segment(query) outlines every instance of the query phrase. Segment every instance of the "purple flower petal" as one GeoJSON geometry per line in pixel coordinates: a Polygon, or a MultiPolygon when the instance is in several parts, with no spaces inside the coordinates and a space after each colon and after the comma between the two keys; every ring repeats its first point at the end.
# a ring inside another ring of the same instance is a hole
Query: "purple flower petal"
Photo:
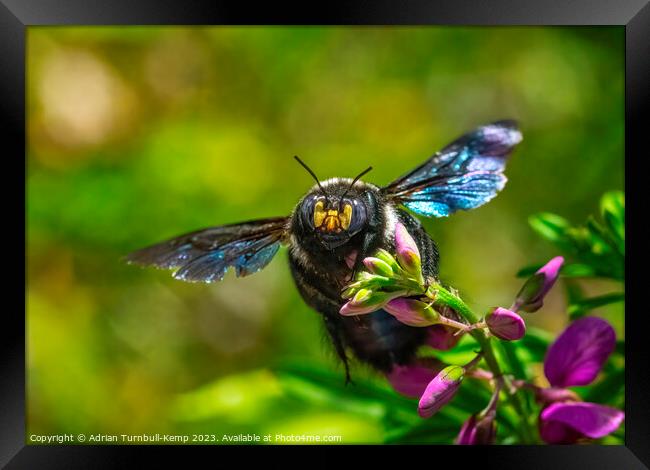
{"type": "Polygon", "coordinates": [[[523,319],[516,313],[501,307],[497,307],[491,312],[487,316],[485,320],[489,330],[494,336],[507,341],[512,341],[521,339],[524,335],[526,330],[526,327],[523,319]]]}
{"type": "Polygon", "coordinates": [[[577,385],[587,385],[595,379],[610,354],[614,351],[616,343],[615,332],[608,322],[600,318],[594,317],[584,317],[574,322],[566,328],[549,348],[544,361],[544,373],[552,386],[562,388],[577,385]]]}
{"type": "Polygon", "coordinates": [[[539,427],[540,436],[545,443],[552,444],[573,444],[584,436],[572,428],[556,421],[542,421],[540,418],[539,427]]]}
{"type": "Polygon", "coordinates": [[[428,337],[427,338],[427,344],[435,349],[444,350],[448,350],[455,346],[460,340],[464,333],[456,335],[454,334],[459,330],[443,325],[434,325],[427,328],[428,337]]]}
{"type": "Polygon", "coordinates": [[[410,326],[419,327],[429,326],[435,324],[438,319],[438,315],[433,308],[429,306],[425,303],[418,300],[406,298],[396,298],[387,303],[383,308],[389,313],[399,320],[400,322],[410,326]]]}
{"type": "Polygon", "coordinates": [[[473,445],[474,437],[476,433],[476,415],[472,415],[469,419],[464,422],[456,439],[456,444],[461,445],[473,445]]]}
{"type": "Polygon", "coordinates": [[[421,277],[421,260],[419,251],[416,243],[403,224],[397,223],[396,225],[395,234],[396,256],[399,263],[408,273],[421,277]]]}
{"type": "Polygon", "coordinates": [[[427,386],[420,399],[418,406],[418,413],[421,417],[426,418],[430,417],[436,413],[453,398],[461,383],[464,377],[464,369],[459,366],[452,365],[445,368],[436,375],[427,386]]]}
{"type": "Polygon", "coordinates": [[[617,430],[624,418],[624,413],[619,409],[593,403],[583,402],[568,402],[564,403],[554,403],[543,410],[540,416],[540,436],[548,443],[556,444],[563,443],[571,443],[583,436],[594,439],[603,437],[617,430]]]}
{"type": "Polygon", "coordinates": [[[428,367],[421,365],[394,366],[391,372],[385,375],[386,376],[394,390],[403,395],[413,398],[419,398],[423,393],[428,385],[434,378],[442,368],[442,363],[438,363],[438,367],[428,367]]]}
{"type": "Polygon", "coordinates": [[[420,256],[418,248],[416,243],[404,225],[398,222],[395,227],[395,241],[397,254],[407,252],[411,252],[415,253],[418,257],[420,256]]]}
{"type": "Polygon", "coordinates": [[[561,255],[553,258],[542,267],[532,276],[525,282],[517,296],[513,308],[515,310],[522,310],[528,312],[534,312],[538,310],[542,307],[544,298],[553,286],[558,278],[560,270],[564,262],[564,258],[561,255]]]}
{"type": "Polygon", "coordinates": [[[352,301],[349,301],[340,308],[339,313],[345,316],[351,316],[371,313],[379,309],[381,307],[372,305],[366,306],[361,306],[356,304],[352,301]]]}
{"type": "Polygon", "coordinates": [[[362,261],[367,270],[373,274],[379,275],[387,277],[391,277],[394,273],[390,265],[384,261],[378,258],[372,257],[367,257],[362,261]]]}
{"type": "Polygon", "coordinates": [[[455,442],[459,445],[485,445],[492,444],[496,436],[496,432],[495,411],[489,411],[485,417],[478,419],[476,415],[473,415],[463,424],[455,442]]]}
{"type": "Polygon", "coordinates": [[[561,255],[553,258],[549,261],[536,272],[536,274],[544,274],[544,282],[542,290],[540,293],[540,297],[543,298],[553,286],[559,276],[560,269],[564,263],[564,259],[561,255]]]}

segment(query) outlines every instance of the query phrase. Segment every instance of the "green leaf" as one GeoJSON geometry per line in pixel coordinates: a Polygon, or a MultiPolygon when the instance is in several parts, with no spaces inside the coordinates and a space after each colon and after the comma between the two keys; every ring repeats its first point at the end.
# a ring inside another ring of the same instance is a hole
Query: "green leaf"
{"type": "Polygon", "coordinates": [[[619,339],[618,341],[617,339],[615,353],[621,356],[621,357],[625,357],[625,340],[623,339],[619,339]]]}
{"type": "Polygon", "coordinates": [[[572,280],[567,280],[564,284],[568,304],[573,304],[578,302],[584,298],[584,293],[581,287],[576,281],[572,280]]]}
{"type": "Polygon", "coordinates": [[[417,404],[414,400],[401,396],[385,385],[373,380],[365,379],[361,377],[354,377],[352,385],[346,385],[340,372],[330,370],[321,365],[310,363],[306,364],[291,362],[286,362],[273,369],[284,392],[288,395],[314,405],[335,409],[368,417],[370,419],[383,419],[390,418],[403,423],[413,423],[420,419],[416,412],[417,404]]]}
{"type": "Polygon", "coordinates": [[[523,277],[529,277],[531,276],[544,265],[542,264],[533,264],[535,265],[530,265],[520,269],[516,274],[516,277],[522,278],[523,277]]]}
{"type": "Polygon", "coordinates": [[[569,236],[568,238],[567,232],[571,227],[568,221],[559,215],[544,212],[533,215],[529,217],[529,223],[533,229],[546,239],[563,248],[568,248],[572,245],[569,236]]]}
{"type": "Polygon", "coordinates": [[[506,357],[508,362],[510,371],[514,374],[516,378],[521,379],[526,379],[528,378],[525,366],[522,360],[517,353],[519,349],[518,344],[506,341],[502,341],[498,343],[503,348],[505,357],[506,357]]]}
{"type": "Polygon", "coordinates": [[[543,286],[546,276],[542,273],[531,275],[525,282],[516,296],[516,301],[520,305],[527,303],[537,295],[541,290],[543,286]]]}
{"type": "Polygon", "coordinates": [[[560,273],[562,277],[572,278],[589,277],[596,277],[597,273],[596,269],[592,266],[582,263],[573,263],[569,264],[565,264],[562,268],[560,273]]]}
{"type": "Polygon", "coordinates": [[[447,407],[445,407],[432,418],[427,420],[422,420],[414,426],[406,426],[394,428],[388,431],[384,442],[393,444],[404,443],[451,443],[458,434],[462,420],[460,422],[449,415],[447,407]]]}
{"type": "Polygon", "coordinates": [[[372,419],[379,419],[383,418],[387,410],[384,404],[379,400],[368,399],[368,397],[360,397],[356,399],[348,394],[342,394],[340,390],[336,387],[326,383],[314,381],[314,380],[297,374],[277,372],[278,378],[285,393],[292,397],[301,399],[313,405],[317,405],[327,408],[365,416],[372,419]]]}
{"type": "Polygon", "coordinates": [[[587,220],[586,224],[587,232],[587,239],[591,252],[596,255],[603,255],[611,252],[616,249],[614,242],[603,227],[591,216],[587,220]]]}
{"type": "Polygon", "coordinates": [[[530,327],[523,338],[516,343],[519,350],[527,355],[527,362],[543,362],[544,357],[549,346],[553,340],[553,336],[547,332],[538,328],[530,327]]]}
{"type": "MultiPolygon", "coordinates": [[[[601,277],[624,281],[624,255],[625,251],[624,242],[625,229],[624,224],[624,193],[617,191],[604,194],[601,200],[601,211],[604,223],[596,221],[594,217],[589,217],[583,226],[570,226],[569,222],[560,216],[550,213],[542,213],[531,216],[529,220],[530,226],[546,239],[550,241],[563,250],[566,254],[570,254],[577,262],[572,265],[565,265],[562,271],[563,277],[601,277]]],[[[535,270],[530,266],[519,271],[518,275],[522,277],[532,274],[535,270]]]]}
{"type": "Polygon", "coordinates": [[[624,254],[625,229],[625,197],[623,191],[614,191],[604,194],[601,200],[601,214],[605,223],[617,242],[617,245],[621,251],[621,254],[624,254]]]}
{"type": "Polygon", "coordinates": [[[572,321],[583,316],[591,310],[607,305],[624,301],[625,297],[625,293],[609,293],[597,297],[585,298],[580,300],[572,301],[568,308],[569,317],[572,321]]]}

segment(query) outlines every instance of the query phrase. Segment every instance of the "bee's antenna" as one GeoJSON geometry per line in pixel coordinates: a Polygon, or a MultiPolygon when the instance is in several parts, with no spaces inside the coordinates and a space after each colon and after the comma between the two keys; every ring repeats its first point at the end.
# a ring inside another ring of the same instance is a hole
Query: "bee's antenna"
{"type": "Polygon", "coordinates": [[[373,169],[372,165],[359,174],[354,179],[350,185],[343,194],[340,199],[341,201],[343,198],[349,191],[359,179],[373,169]]]}
{"type": "Polygon", "coordinates": [[[294,156],[294,159],[306,169],[314,179],[318,185],[320,189],[324,195],[329,205],[329,203],[328,194],[322,186],[318,178],[314,172],[297,156],[294,156]]]}

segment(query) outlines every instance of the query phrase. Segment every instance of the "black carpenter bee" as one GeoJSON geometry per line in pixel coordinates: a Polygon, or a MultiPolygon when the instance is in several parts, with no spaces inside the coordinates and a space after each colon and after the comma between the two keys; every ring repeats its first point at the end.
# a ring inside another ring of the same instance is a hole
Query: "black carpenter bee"
{"type": "Polygon", "coordinates": [[[283,244],[288,246],[291,271],[296,285],[305,302],[321,314],[335,349],[345,366],[346,380],[349,380],[348,349],[359,360],[387,374],[396,365],[404,365],[414,361],[416,350],[426,342],[427,329],[404,325],[383,310],[360,316],[343,316],[338,312],[344,303],[340,293],[361,265],[362,260],[380,248],[394,252],[394,226],[400,221],[418,244],[425,278],[438,276],[439,253],[436,245],[420,224],[404,207],[417,214],[430,217],[445,217],[458,210],[471,210],[491,200],[505,185],[506,178],[503,174],[507,156],[523,138],[514,121],[499,121],[478,128],[454,141],[415,169],[383,188],[360,180],[371,168],[366,169],[355,178],[333,178],[320,182],[311,169],[295,156],[317,182],[300,201],[288,217],[269,218],[203,229],[133,252],[126,259],[132,263],[176,270],[174,278],[191,282],[212,282],[222,280],[228,268],[233,267],[238,277],[249,275],[265,267],[283,244]]]}

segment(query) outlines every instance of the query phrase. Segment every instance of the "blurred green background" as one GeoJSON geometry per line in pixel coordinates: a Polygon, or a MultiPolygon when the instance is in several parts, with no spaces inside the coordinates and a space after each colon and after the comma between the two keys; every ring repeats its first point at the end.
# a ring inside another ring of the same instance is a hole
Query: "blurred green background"
{"type": "MultiPolygon", "coordinates": [[[[408,171],[450,141],[475,126],[502,118],[518,118],[525,137],[508,166],[509,183],[499,197],[478,210],[424,223],[441,248],[441,275],[477,308],[509,304],[522,282],[514,274],[524,265],[543,262],[558,252],[532,232],[526,218],[538,211],[555,212],[578,224],[597,211],[601,193],[623,187],[624,30],[620,27],[583,28],[480,27],[28,27],[28,143],[27,227],[28,433],[304,433],[341,435],[343,442],[383,442],[391,432],[383,405],[361,400],[363,385],[343,387],[339,396],[328,396],[306,382],[281,380],[274,367],[301,367],[308,371],[333,371],[341,388],[344,376],[325,340],[318,316],[304,305],[292,283],[284,249],[265,270],[253,276],[210,285],[186,284],[172,279],[170,273],[127,266],[119,258],[130,251],[197,228],[288,213],[313,182],[291,157],[297,153],[323,178],[354,175],[370,164],[376,169],[364,179],[382,185],[408,171]]],[[[556,333],[567,323],[563,289],[555,289],[542,311],[527,317],[528,324],[556,333]]],[[[390,396],[382,379],[357,365],[352,375],[390,396]]],[[[596,311],[613,322],[622,338],[622,308],[619,304],[596,311]]],[[[591,281],[582,286],[591,294],[611,291],[609,283],[591,281]]],[[[417,418],[413,401],[403,405],[417,418]]]]}

